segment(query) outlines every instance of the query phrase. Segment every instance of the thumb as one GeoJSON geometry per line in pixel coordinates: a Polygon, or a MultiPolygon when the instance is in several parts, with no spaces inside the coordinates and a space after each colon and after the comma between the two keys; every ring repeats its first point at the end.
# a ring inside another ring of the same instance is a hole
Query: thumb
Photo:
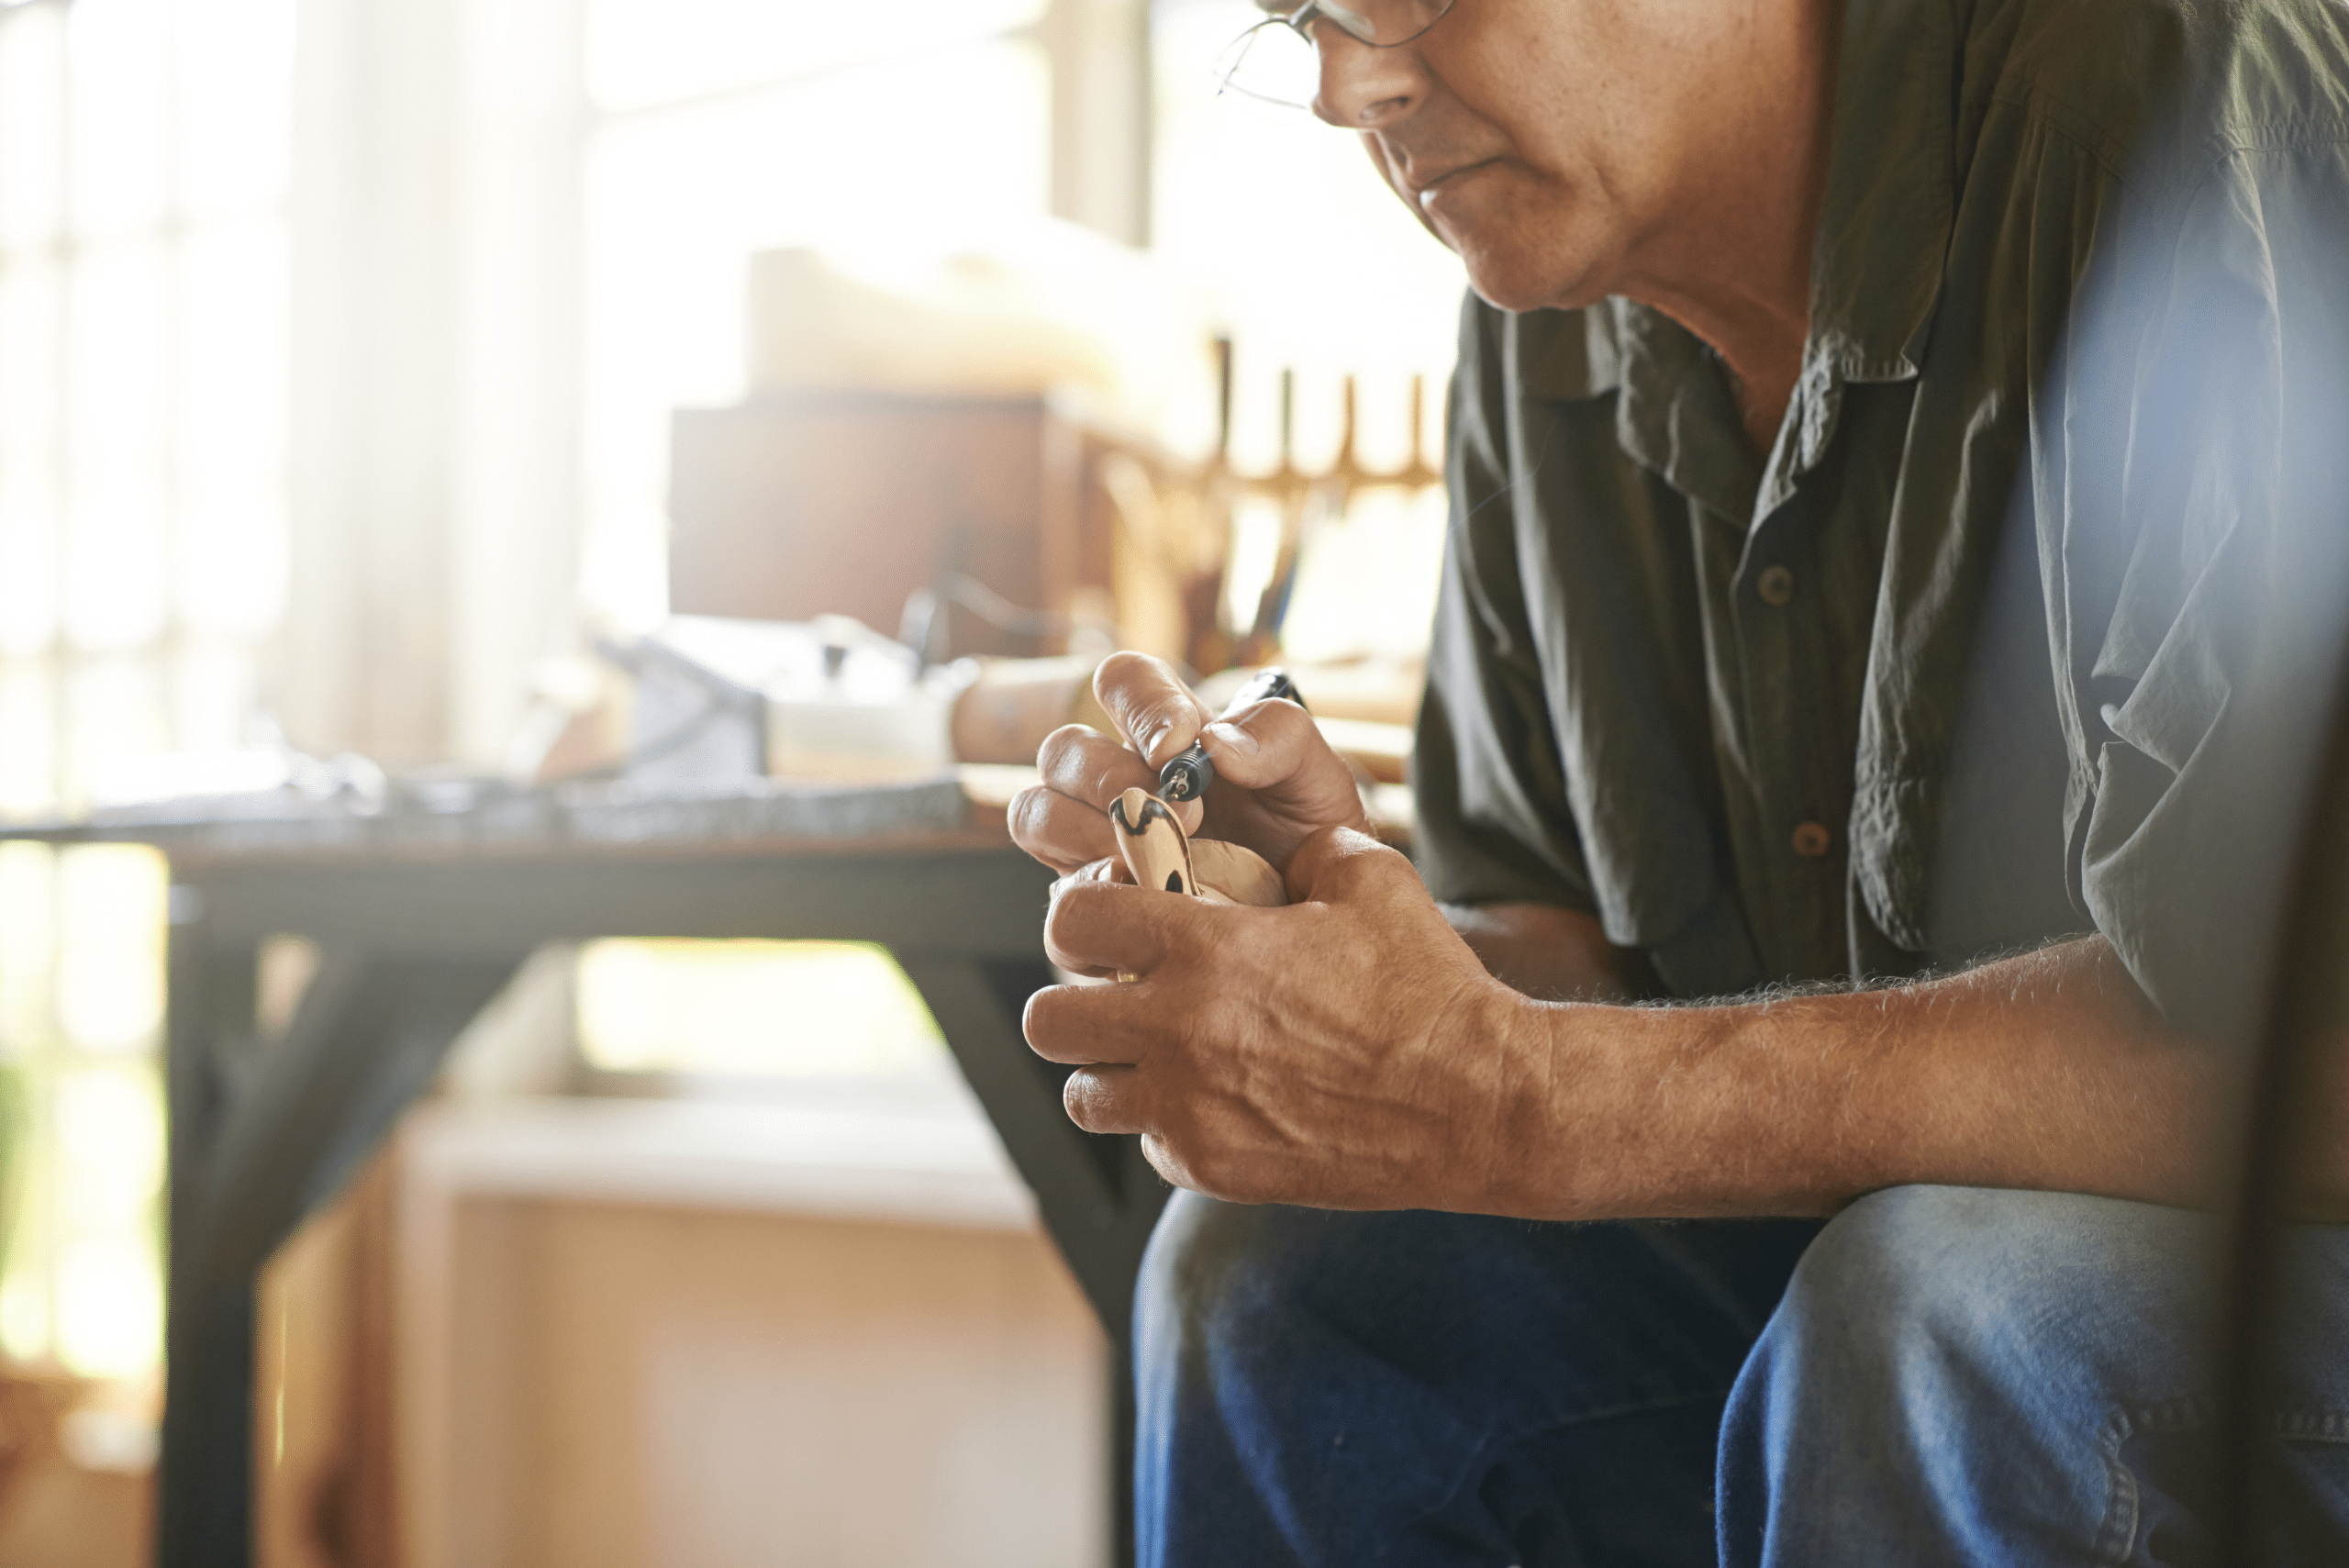
{"type": "Polygon", "coordinates": [[[1367,826],[1353,767],[1330,746],[1311,717],[1295,703],[1269,698],[1205,728],[1201,740],[1219,776],[1246,790],[1264,792],[1261,798],[1281,817],[1306,828],[1326,825],[1367,826]]]}
{"type": "Polygon", "coordinates": [[[1206,726],[1199,737],[1219,776],[1252,790],[1278,784],[1323,763],[1345,775],[1351,787],[1352,772],[1328,744],[1310,715],[1296,704],[1281,699],[1264,699],[1206,726]]]}

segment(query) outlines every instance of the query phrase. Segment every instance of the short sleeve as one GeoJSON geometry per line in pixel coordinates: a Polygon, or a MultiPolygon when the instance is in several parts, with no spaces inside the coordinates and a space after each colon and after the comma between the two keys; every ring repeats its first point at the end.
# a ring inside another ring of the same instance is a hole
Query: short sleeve
{"type": "Polygon", "coordinates": [[[2221,166],[2188,204],[2162,267],[2107,269],[2080,302],[2077,360],[2051,414],[2072,422],[2072,473],[2095,478],[2100,427],[2117,485],[2067,488],[2060,513],[2041,516],[2043,561],[2062,575],[2056,628],[2066,635],[2084,790],[2073,828],[2074,873],[2082,903],[2172,1024],[2210,1036],[2239,1036],[2256,1025],[2315,770],[2335,707],[2349,594],[2349,151],[2340,147],[2243,152],[2221,166]]]}

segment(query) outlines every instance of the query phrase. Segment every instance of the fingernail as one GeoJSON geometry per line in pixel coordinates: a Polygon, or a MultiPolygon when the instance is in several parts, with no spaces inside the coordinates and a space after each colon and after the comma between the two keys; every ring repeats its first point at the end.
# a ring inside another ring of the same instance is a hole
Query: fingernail
{"type": "Polygon", "coordinates": [[[1216,738],[1222,748],[1242,756],[1254,754],[1259,749],[1257,739],[1232,723],[1216,722],[1207,727],[1206,733],[1216,738]]]}
{"type": "Polygon", "coordinates": [[[1173,720],[1161,722],[1151,729],[1140,745],[1140,752],[1146,758],[1155,755],[1162,741],[1165,740],[1174,728],[1173,720]]]}

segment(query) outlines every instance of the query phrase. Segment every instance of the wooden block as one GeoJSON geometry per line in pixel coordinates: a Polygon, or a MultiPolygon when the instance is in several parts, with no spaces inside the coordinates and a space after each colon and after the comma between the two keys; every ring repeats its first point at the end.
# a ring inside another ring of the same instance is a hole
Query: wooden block
{"type": "MultiPolygon", "coordinates": [[[[843,613],[886,633],[896,630],[909,593],[965,573],[1018,606],[1064,609],[1076,580],[1047,535],[1047,489],[1067,484],[1052,474],[1045,406],[1030,398],[920,398],[842,391],[764,396],[730,408],[680,410],[672,421],[671,607],[677,613],[787,620],[843,613]]],[[[1030,653],[1050,651],[1047,642],[991,628],[958,609],[952,624],[951,652],[1030,653]]]]}

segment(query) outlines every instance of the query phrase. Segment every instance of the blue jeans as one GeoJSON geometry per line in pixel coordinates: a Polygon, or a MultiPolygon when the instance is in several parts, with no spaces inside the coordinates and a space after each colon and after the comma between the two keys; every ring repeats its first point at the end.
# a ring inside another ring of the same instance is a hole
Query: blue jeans
{"type": "MultiPolygon", "coordinates": [[[[1349,1214],[1228,1206],[1178,1193],[1146,1257],[1136,1312],[1137,1519],[1143,1568],[1350,1565],[2156,1563],[2195,1560],[2208,1536],[2196,1504],[2211,1470],[2210,1376],[2202,1353],[2213,1227],[2178,1210],[2065,1195],[1904,1187],[1863,1199],[1828,1225],[1767,1221],[1567,1226],[1425,1213],[1349,1214]]],[[[2270,1558],[2282,1562],[2349,1562],[2349,1232],[2305,1232],[2295,1344],[2271,1414],[2287,1449],[2270,1558]]]]}

